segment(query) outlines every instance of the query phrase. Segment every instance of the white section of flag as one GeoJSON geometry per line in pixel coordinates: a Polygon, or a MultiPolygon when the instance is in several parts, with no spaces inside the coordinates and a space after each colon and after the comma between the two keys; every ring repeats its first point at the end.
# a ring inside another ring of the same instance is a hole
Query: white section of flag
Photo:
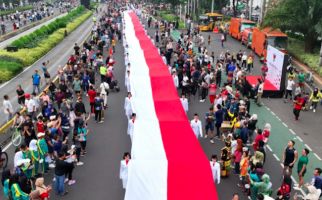
{"type": "Polygon", "coordinates": [[[132,104],[134,112],[137,114],[137,118],[135,122],[133,136],[131,154],[132,152],[132,159],[129,165],[128,182],[125,196],[125,200],[167,200],[167,179],[168,167],[167,160],[162,140],[159,123],[155,110],[148,67],[145,60],[144,54],[136,37],[132,21],[127,12],[124,13],[125,27],[125,35],[129,45],[129,60],[131,64],[130,74],[131,92],[133,96],[132,104]]]}

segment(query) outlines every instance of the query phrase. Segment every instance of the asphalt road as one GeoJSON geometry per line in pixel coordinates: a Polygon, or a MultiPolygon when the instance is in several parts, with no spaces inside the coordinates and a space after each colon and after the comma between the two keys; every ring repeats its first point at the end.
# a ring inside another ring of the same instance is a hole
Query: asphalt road
{"type": "MultiPolygon", "coordinates": [[[[265,118],[265,122],[271,123],[272,127],[272,137],[269,144],[272,148],[272,152],[281,160],[283,151],[289,139],[294,139],[296,142],[296,147],[299,152],[305,147],[311,150],[309,168],[308,173],[316,167],[321,167],[322,148],[319,141],[322,141],[321,128],[320,124],[322,120],[322,109],[319,105],[316,112],[308,111],[301,112],[300,121],[294,121],[293,108],[292,102],[284,103],[284,99],[263,98],[264,106],[260,108],[253,106],[256,110],[256,113],[259,114],[259,118],[265,118]]],[[[225,44],[225,48],[222,48],[220,44],[220,34],[216,34],[207,32],[203,34],[206,39],[210,33],[212,36],[212,42],[210,46],[206,45],[209,51],[210,52],[214,51],[217,56],[223,51],[229,50],[231,52],[236,53],[240,50],[250,53],[250,49],[245,48],[240,42],[228,36],[228,40],[225,44]]],[[[254,69],[251,74],[257,75],[261,74],[260,72],[261,64],[258,57],[256,56],[254,64],[254,69]]],[[[306,174],[306,181],[309,181],[310,176],[306,174]]],[[[264,125],[264,121],[262,121],[262,126],[264,125]]]]}
{"type": "MultiPolygon", "coordinates": [[[[107,199],[120,200],[124,198],[124,194],[119,177],[119,164],[123,152],[130,151],[130,140],[126,134],[127,126],[127,121],[124,114],[123,105],[126,92],[124,85],[124,65],[123,50],[119,44],[116,46],[116,53],[115,57],[116,63],[115,70],[116,76],[119,81],[121,88],[120,93],[111,93],[108,100],[109,107],[105,114],[105,122],[102,124],[95,124],[91,121],[89,125],[90,133],[88,140],[88,154],[81,160],[85,162],[84,166],[76,167],[74,173],[74,177],[77,181],[75,185],[68,187],[69,194],[64,199],[76,200],[101,199],[107,199]]],[[[230,200],[233,193],[237,192],[241,194],[241,190],[237,187],[238,177],[232,174],[229,178],[223,179],[217,187],[218,194],[220,200],[230,200]]],[[[267,156],[267,161],[265,164],[265,171],[270,175],[274,190],[280,185],[281,181],[282,169],[280,164],[269,150],[267,156]]],[[[208,158],[212,154],[220,154],[220,150],[223,144],[221,141],[217,140],[214,144],[210,144],[209,139],[200,139],[200,142],[208,158]]],[[[209,102],[204,103],[200,103],[198,99],[192,99],[188,115],[190,119],[196,111],[201,117],[208,110],[209,102]]],[[[277,109],[282,109],[286,112],[291,108],[286,106],[281,100],[276,100],[277,109]]],[[[226,45],[237,50],[242,47],[237,45],[238,43],[230,39],[226,45]]],[[[265,115],[265,107],[258,108],[252,104],[252,112],[263,112],[265,115]]],[[[214,44],[213,49],[216,49],[220,54],[221,49],[218,35],[218,42],[214,44]]],[[[276,105],[271,103],[276,101],[271,99],[264,102],[269,107],[276,105]]],[[[8,150],[11,159],[13,156],[13,149],[11,146],[8,150]]],[[[279,143],[273,136],[271,143],[279,143]]],[[[57,47],[57,51],[64,51],[61,47],[57,47]]],[[[280,123],[272,120],[272,125],[280,123]]],[[[306,113],[313,119],[312,113],[306,113]]],[[[45,180],[50,181],[50,174],[45,180]]],[[[240,199],[247,199],[243,194],[240,199]]],[[[30,81],[29,74],[26,81],[30,81]]],[[[306,176],[311,176],[309,171],[306,176]]],[[[54,58],[60,57],[57,54],[54,58]]],[[[60,199],[54,196],[53,199],[60,199]]],[[[88,30],[84,27],[83,31],[88,30]]],[[[66,62],[66,59],[61,60],[66,62]]],[[[38,64],[33,67],[38,67],[38,64]]],[[[268,120],[272,119],[269,116],[268,120]]],[[[284,146],[286,144],[279,144],[284,146]]]]}

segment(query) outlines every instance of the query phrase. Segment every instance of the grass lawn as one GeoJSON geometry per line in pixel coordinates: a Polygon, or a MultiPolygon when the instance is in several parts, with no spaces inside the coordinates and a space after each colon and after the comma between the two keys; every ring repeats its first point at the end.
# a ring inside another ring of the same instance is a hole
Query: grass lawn
{"type": "MultiPolygon", "coordinates": [[[[159,11],[158,14],[163,20],[170,22],[175,22],[178,17],[179,16],[170,13],[170,11],[159,11]]],[[[185,28],[185,25],[183,21],[179,19],[179,29],[181,29],[185,28]]]]}
{"type": "Polygon", "coordinates": [[[318,66],[319,62],[319,49],[315,49],[314,52],[315,53],[306,53],[304,50],[304,42],[299,40],[295,39],[289,37],[288,40],[289,40],[288,45],[288,52],[294,57],[303,63],[308,66],[315,71],[321,76],[322,76],[322,68],[318,66]]]}

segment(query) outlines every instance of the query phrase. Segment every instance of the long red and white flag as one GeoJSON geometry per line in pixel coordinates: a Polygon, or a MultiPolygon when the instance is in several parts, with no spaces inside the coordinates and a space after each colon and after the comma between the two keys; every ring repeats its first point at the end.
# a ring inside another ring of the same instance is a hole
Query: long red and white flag
{"type": "Polygon", "coordinates": [[[124,12],[125,30],[125,36],[128,43],[129,61],[131,65],[130,81],[133,98],[132,103],[133,109],[137,116],[134,127],[131,152],[132,154],[132,159],[129,165],[128,180],[126,189],[125,200],[218,200],[217,196],[216,187],[212,178],[212,174],[209,162],[191,128],[186,114],[183,109],[172,78],[157,49],[150,40],[138,18],[134,12],[124,12]]]}

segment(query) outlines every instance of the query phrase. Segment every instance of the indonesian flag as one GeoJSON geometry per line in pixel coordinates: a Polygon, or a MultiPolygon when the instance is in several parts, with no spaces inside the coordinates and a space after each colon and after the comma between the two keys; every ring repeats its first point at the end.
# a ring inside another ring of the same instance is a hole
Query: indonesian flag
{"type": "Polygon", "coordinates": [[[137,116],[133,132],[132,147],[131,151],[132,155],[132,159],[129,164],[128,179],[125,196],[125,200],[218,200],[217,196],[216,187],[213,180],[209,161],[203,151],[192,130],[186,114],[184,111],[176,90],[173,79],[158,52],[158,50],[149,39],[138,18],[133,12],[124,12],[125,30],[126,39],[129,45],[129,60],[131,64],[131,77],[130,81],[131,87],[133,112],[135,112],[137,116]]]}

